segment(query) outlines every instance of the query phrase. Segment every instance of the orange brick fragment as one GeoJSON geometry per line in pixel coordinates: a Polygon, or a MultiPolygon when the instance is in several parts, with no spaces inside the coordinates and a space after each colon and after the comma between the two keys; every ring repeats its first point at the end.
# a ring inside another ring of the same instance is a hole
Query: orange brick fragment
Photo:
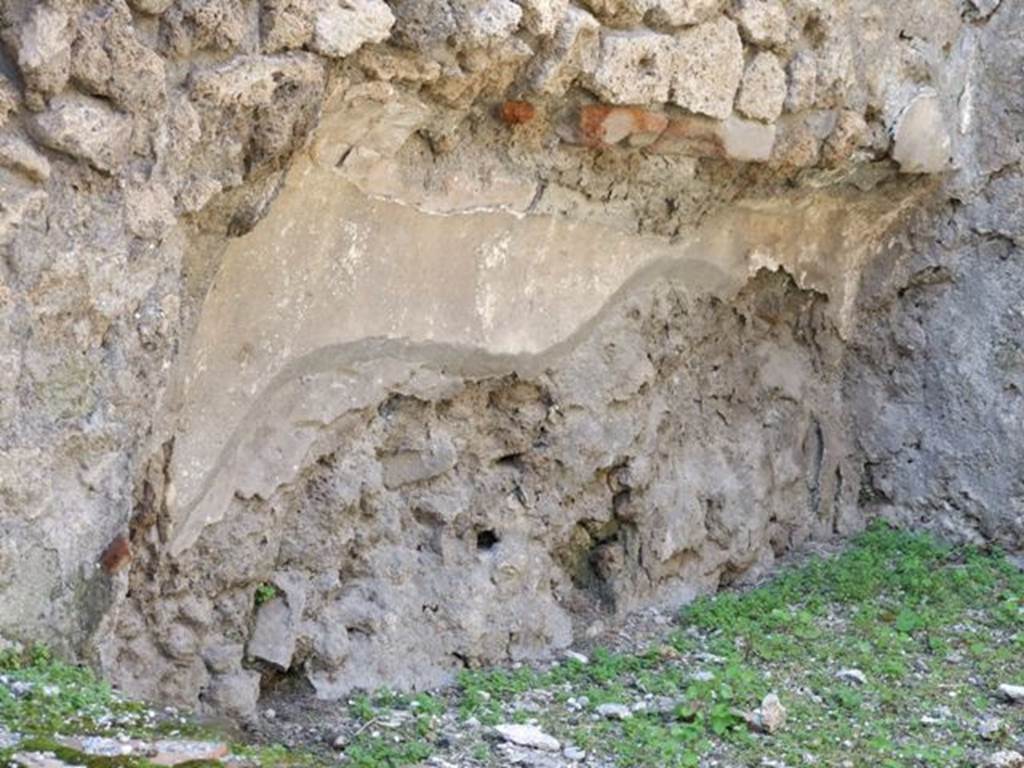
{"type": "Polygon", "coordinates": [[[530,102],[519,100],[504,101],[499,110],[500,117],[506,124],[513,125],[522,125],[530,122],[536,117],[536,109],[530,102]]]}
{"type": "Polygon", "coordinates": [[[651,146],[651,151],[657,154],[677,154],[702,158],[724,158],[726,154],[720,131],[720,122],[703,117],[697,116],[687,116],[672,120],[656,142],[651,146]]]}
{"type": "Polygon", "coordinates": [[[644,146],[655,141],[670,123],[664,114],[638,107],[599,105],[586,105],[580,109],[579,124],[579,131],[582,142],[591,147],[613,146],[627,140],[631,146],[644,146]]]}

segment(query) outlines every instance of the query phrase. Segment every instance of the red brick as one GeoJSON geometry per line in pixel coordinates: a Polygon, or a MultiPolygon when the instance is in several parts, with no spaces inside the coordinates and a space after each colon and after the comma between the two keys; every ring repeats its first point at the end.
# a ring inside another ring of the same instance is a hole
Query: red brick
{"type": "Polygon", "coordinates": [[[654,144],[650,147],[650,151],[657,154],[677,154],[702,158],[721,158],[726,156],[724,145],[719,131],[720,125],[719,121],[697,116],[689,116],[670,120],[665,130],[654,144]]]}
{"type": "Polygon", "coordinates": [[[628,107],[601,105],[586,105],[580,109],[579,122],[579,132],[582,143],[594,147],[613,146],[627,140],[633,145],[648,144],[656,140],[669,124],[668,118],[664,114],[637,107],[628,107]]]}

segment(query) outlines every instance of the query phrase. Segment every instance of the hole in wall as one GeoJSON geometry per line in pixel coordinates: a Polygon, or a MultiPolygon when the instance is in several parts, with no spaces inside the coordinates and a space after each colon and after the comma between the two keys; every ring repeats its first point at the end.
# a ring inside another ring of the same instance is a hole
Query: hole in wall
{"type": "Polygon", "coordinates": [[[495,531],[491,529],[480,531],[476,534],[476,546],[478,551],[492,551],[500,541],[500,538],[495,531]]]}

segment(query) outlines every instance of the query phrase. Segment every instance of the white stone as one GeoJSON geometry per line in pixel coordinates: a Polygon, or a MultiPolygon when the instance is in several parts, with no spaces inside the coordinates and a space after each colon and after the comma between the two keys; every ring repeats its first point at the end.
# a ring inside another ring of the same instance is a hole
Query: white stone
{"type": "Polygon", "coordinates": [[[321,0],[315,18],[312,48],[325,56],[340,58],[350,55],[367,43],[379,43],[387,39],[395,22],[395,18],[388,5],[381,0],[329,0],[321,0]]]}
{"type": "Polygon", "coordinates": [[[717,131],[727,157],[742,162],[767,162],[771,157],[776,137],[776,126],[748,120],[732,115],[721,123],[717,131]]]}
{"type": "Polygon", "coordinates": [[[571,650],[567,650],[564,654],[565,658],[570,661],[574,661],[584,665],[589,664],[589,658],[584,654],[571,650]]]}
{"type": "Polygon", "coordinates": [[[1024,756],[1018,752],[1013,750],[1002,750],[991,755],[985,763],[986,768],[1024,768],[1024,756]]]}
{"type": "Polygon", "coordinates": [[[758,54],[747,67],[737,101],[736,106],[738,111],[748,117],[773,123],[781,115],[786,96],[786,77],[778,58],[772,53],[763,52],[758,54]]]}
{"type": "Polygon", "coordinates": [[[723,5],[723,0],[652,0],[649,10],[651,22],[672,26],[689,26],[705,21],[720,11],[723,5]]]}
{"type": "Polygon", "coordinates": [[[846,682],[854,683],[860,685],[866,685],[868,681],[866,676],[860,669],[841,669],[836,676],[837,678],[846,682]]]}
{"type": "Polygon", "coordinates": [[[262,660],[274,665],[283,670],[287,670],[291,665],[296,646],[297,631],[291,610],[283,598],[277,597],[263,604],[258,610],[252,636],[249,642],[247,651],[250,658],[262,660]]]}
{"type": "Polygon", "coordinates": [[[730,20],[723,17],[685,30],[677,36],[676,52],[671,101],[686,110],[722,119],[729,117],[743,74],[743,46],[736,25],[730,20]]]}
{"type": "Polygon", "coordinates": [[[766,734],[771,734],[780,730],[785,724],[787,713],[776,694],[770,693],[763,700],[760,707],[748,717],[748,723],[753,729],[766,734]]]}
{"type": "Polygon", "coordinates": [[[496,733],[501,736],[504,740],[516,745],[545,751],[558,752],[561,747],[560,742],[534,725],[510,724],[503,724],[495,727],[496,733]]]}
{"type": "Polygon", "coordinates": [[[566,17],[569,7],[569,0],[516,0],[523,10],[523,22],[525,27],[534,34],[544,37],[551,37],[556,33],[560,25],[566,17]]]}
{"type": "Polygon", "coordinates": [[[937,96],[929,91],[915,97],[899,116],[893,131],[894,144],[892,154],[893,158],[900,166],[901,172],[909,174],[934,174],[949,170],[951,166],[951,137],[937,96]]]}
{"type": "Polygon", "coordinates": [[[563,751],[563,756],[567,759],[574,762],[580,762],[586,759],[586,751],[575,746],[566,746],[563,751]]]}
{"type": "Polygon", "coordinates": [[[520,25],[523,18],[523,9],[511,0],[462,0],[453,5],[460,40],[475,45],[487,45],[507,41],[520,25]]]}
{"type": "Polygon", "coordinates": [[[124,164],[130,150],[132,122],[129,117],[113,110],[104,102],[87,96],[72,94],[66,94],[53,98],[48,111],[32,116],[29,122],[29,130],[39,142],[52,149],[85,160],[99,171],[114,172],[124,164]]]}
{"type": "Polygon", "coordinates": [[[1006,700],[1013,703],[1024,703],[1024,685],[1001,684],[998,689],[999,694],[1006,700]]]}
{"type": "Polygon", "coordinates": [[[600,59],[597,69],[592,73],[591,84],[595,91],[604,99],[614,104],[639,104],[662,103],[668,100],[670,86],[675,65],[675,45],[672,37],[655,32],[630,30],[605,32],[602,36],[600,59]]]}
{"type": "Polygon", "coordinates": [[[740,0],[736,15],[744,39],[756,45],[766,47],[783,44],[786,40],[789,25],[786,12],[780,0],[740,0]]]}
{"type": "Polygon", "coordinates": [[[607,719],[616,720],[626,720],[632,717],[632,713],[628,707],[624,705],[612,703],[607,703],[598,706],[596,709],[597,714],[607,719]]]}

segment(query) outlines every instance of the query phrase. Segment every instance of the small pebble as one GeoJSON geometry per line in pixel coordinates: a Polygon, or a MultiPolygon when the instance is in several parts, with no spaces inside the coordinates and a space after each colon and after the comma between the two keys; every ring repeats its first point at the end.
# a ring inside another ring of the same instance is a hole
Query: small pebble
{"type": "Polygon", "coordinates": [[[1013,703],[1024,703],[1024,686],[1007,684],[1001,684],[998,690],[1000,694],[1004,699],[1013,703]]]}
{"type": "Polygon", "coordinates": [[[596,710],[597,714],[607,719],[624,720],[628,719],[632,717],[632,713],[628,707],[620,704],[608,703],[597,706],[596,710]]]}
{"type": "Polygon", "coordinates": [[[585,760],[587,752],[575,746],[570,745],[564,748],[563,752],[563,756],[569,760],[576,762],[580,762],[585,760]]]}
{"type": "Polygon", "coordinates": [[[842,669],[836,674],[837,678],[846,682],[854,683],[860,685],[866,685],[868,681],[866,676],[860,669],[842,669]]]}

